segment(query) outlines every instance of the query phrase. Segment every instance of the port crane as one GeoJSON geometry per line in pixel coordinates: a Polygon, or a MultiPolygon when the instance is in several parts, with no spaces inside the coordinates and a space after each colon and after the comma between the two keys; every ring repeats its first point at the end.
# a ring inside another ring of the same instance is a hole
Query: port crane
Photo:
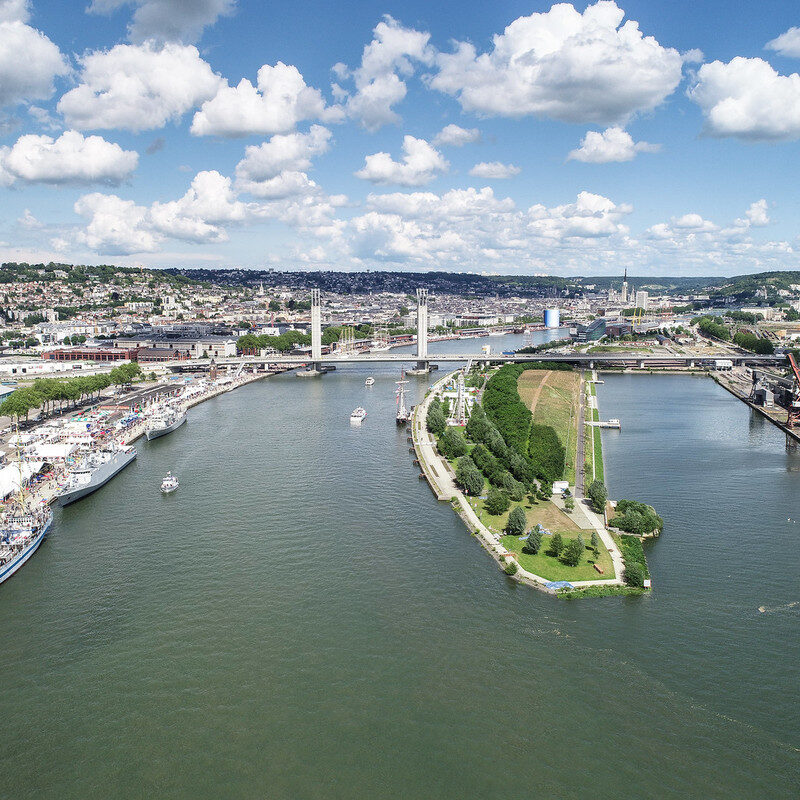
{"type": "Polygon", "coordinates": [[[794,383],[788,409],[788,415],[786,424],[789,429],[794,428],[797,423],[800,423],[800,371],[793,354],[788,352],[787,357],[789,362],[794,376],[794,383]]]}

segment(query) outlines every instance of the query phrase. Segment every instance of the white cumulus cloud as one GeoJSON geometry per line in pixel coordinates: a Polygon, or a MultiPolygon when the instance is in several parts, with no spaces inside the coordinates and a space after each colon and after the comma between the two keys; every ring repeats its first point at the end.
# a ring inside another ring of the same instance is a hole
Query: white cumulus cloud
{"type": "Polygon", "coordinates": [[[433,88],[456,97],[465,110],[490,115],[517,117],[534,114],[574,123],[612,124],[626,122],[634,113],[655,109],[674,91],[681,79],[683,59],[676,49],[663,47],[653,36],[644,36],[635,21],[622,22],[625,13],[611,0],[598,0],[581,14],[569,3],[556,4],[547,12],[518,18],[493,38],[493,50],[479,54],[471,43],[457,42],[453,53],[437,55],[439,71],[429,82],[433,88]]]}
{"type": "Polygon", "coordinates": [[[646,142],[635,142],[629,133],[623,129],[615,126],[601,132],[593,131],[588,131],[581,142],[580,147],[570,152],[567,160],[577,160],[588,163],[598,163],[623,162],[633,160],[639,152],[656,152],[660,151],[660,145],[646,142]]]}
{"type": "Polygon", "coordinates": [[[151,231],[144,224],[148,208],[137,205],[134,201],[124,200],[118,196],[99,193],[92,193],[79,197],[74,206],[75,213],[89,220],[85,230],[78,232],[77,237],[78,242],[101,254],[116,255],[126,255],[139,252],[153,252],[157,250],[162,237],[151,231]]]}
{"type": "Polygon", "coordinates": [[[406,186],[421,186],[431,182],[439,174],[448,170],[449,162],[427,141],[406,134],[403,140],[402,150],[404,154],[401,161],[394,161],[389,153],[381,152],[365,156],[365,166],[355,173],[356,177],[378,184],[396,184],[406,186]]]}
{"type": "Polygon", "coordinates": [[[93,0],[88,9],[89,13],[108,14],[124,6],[135,6],[135,11],[132,20],[128,27],[129,38],[137,44],[147,40],[194,42],[199,38],[205,27],[213,24],[219,17],[232,14],[236,5],[235,0],[145,0],[93,0]]]}
{"type": "Polygon", "coordinates": [[[773,50],[784,56],[798,58],[800,58],[800,27],[791,27],[785,32],[766,44],[766,49],[773,50]]]}
{"type": "Polygon", "coordinates": [[[29,17],[29,4],[24,0],[0,0],[0,106],[14,105],[30,100],[50,98],[54,90],[54,79],[58,76],[65,75],[69,70],[67,62],[57,46],[45,35],[27,24],[29,17]]]}
{"type": "Polygon", "coordinates": [[[261,196],[284,196],[289,193],[292,186],[299,191],[309,188],[309,181],[303,172],[311,167],[313,158],[324,153],[329,149],[331,134],[330,130],[321,125],[313,125],[308,133],[277,134],[261,145],[248,146],[245,151],[245,156],[236,166],[237,188],[261,196]],[[295,173],[290,176],[283,173],[295,173]]]}
{"type": "Polygon", "coordinates": [[[97,129],[118,128],[137,131],[163,127],[167,122],[178,119],[189,110],[215,95],[223,81],[200,56],[196,47],[169,43],[161,47],[148,42],[142,45],[117,45],[110,50],[93,52],[81,57],[81,83],[61,98],[57,106],[70,126],[79,129],[97,129]]]}
{"type": "Polygon", "coordinates": [[[516,176],[521,172],[521,168],[515,165],[496,161],[492,162],[481,162],[473,166],[468,173],[472,176],[489,180],[496,180],[507,179],[516,176]]]}
{"type": "Polygon", "coordinates": [[[473,143],[479,141],[481,137],[479,129],[476,128],[466,129],[454,124],[447,124],[434,138],[432,143],[436,146],[453,146],[460,147],[466,144],[473,143]]]}
{"type": "Polygon", "coordinates": [[[25,135],[20,137],[15,144],[0,155],[0,169],[13,178],[32,183],[62,184],[73,183],[119,183],[134,171],[138,162],[138,154],[134,151],[129,151],[96,135],[85,137],[77,131],[66,131],[56,139],[45,135],[25,135]]]}
{"type": "Polygon", "coordinates": [[[358,120],[366,130],[375,131],[384,125],[398,123],[400,118],[392,108],[406,96],[407,87],[403,78],[413,75],[416,64],[432,65],[436,51],[429,45],[430,34],[404,27],[388,15],[375,27],[373,41],[364,48],[360,66],[351,72],[343,64],[337,64],[333,71],[341,78],[353,78],[355,91],[351,96],[339,86],[334,87],[343,99],[347,96],[347,110],[350,116],[358,120]]]}
{"type": "Polygon", "coordinates": [[[233,137],[260,134],[286,133],[294,129],[298,122],[309,119],[323,119],[334,121],[342,118],[343,112],[339,106],[327,107],[320,91],[306,85],[302,75],[295,66],[279,62],[274,66],[264,65],[258,70],[257,87],[245,78],[235,87],[223,85],[214,97],[206,101],[195,115],[191,127],[191,132],[196,135],[213,135],[233,137]]]}
{"type": "Polygon", "coordinates": [[[796,73],[787,76],[781,75],[767,62],[759,58],[736,57],[727,63],[716,61],[702,65],[698,71],[694,85],[688,90],[688,95],[701,109],[705,117],[705,130],[709,135],[719,137],[735,137],[751,141],[787,141],[800,138],[800,76],[796,73]]]}

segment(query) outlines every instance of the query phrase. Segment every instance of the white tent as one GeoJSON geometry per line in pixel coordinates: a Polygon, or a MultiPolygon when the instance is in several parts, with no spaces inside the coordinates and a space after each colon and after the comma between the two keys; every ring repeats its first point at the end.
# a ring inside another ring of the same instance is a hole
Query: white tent
{"type": "Polygon", "coordinates": [[[20,476],[23,483],[42,468],[43,461],[22,461],[21,471],[18,464],[14,463],[0,469],[0,498],[4,500],[10,495],[19,491],[20,487],[20,476]]]}
{"type": "Polygon", "coordinates": [[[31,453],[35,458],[50,462],[66,459],[76,448],[76,445],[72,443],[54,443],[47,442],[34,445],[31,449],[31,453]]]}

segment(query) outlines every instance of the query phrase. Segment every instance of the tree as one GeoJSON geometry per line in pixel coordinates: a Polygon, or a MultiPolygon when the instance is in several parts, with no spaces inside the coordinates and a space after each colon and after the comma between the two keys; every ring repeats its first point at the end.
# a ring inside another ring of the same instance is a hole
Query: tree
{"type": "Polygon", "coordinates": [[[474,496],[480,495],[484,487],[484,478],[469,456],[464,456],[457,462],[456,473],[456,481],[461,488],[469,495],[474,496]]]}
{"type": "Polygon", "coordinates": [[[426,417],[426,425],[429,431],[435,435],[439,435],[443,433],[447,426],[445,417],[438,402],[431,402],[426,417]]]}
{"type": "Polygon", "coordinates": [[[591,546],[596,554],[599,550],[600,542],[599,537],[596,531],[593,531],[591,537],[591,546]]]}
{"type": "Polygon", "coordinates": [[[542,534],[540,528],[537,526],[532,529],[526,542],[523,548],[523,551],[533,554],[538,554],[542,543],[542,534]]]}
{"type": "Polygon", "coordinates": [[[466,443],[461,433],[454,428],[450,427],[440,436],[438,443],[438,448],[441,454],[449,460],[453,460],[462,456],[466,453],[466,443]]]}
{"type": "Polygon", "coordinates": [[[268,307],[270,311],[275,312],[280,311],[281,307],[280,303],[276,299],[271,299],[268,307]]]}
{"type": "Polygon", "coordinates": [[[589,487],[587,493],[592,503],[592,507],[596,513],[603,513],[608,499],[608,493],[604,483],[598,480],[594,480],[589,487]]]}
{"type": "Polygon", "coordinates": [[[552,537],[548,551],[548,554],[558,557],[560,554],[564,546],[563,538],[560,533],[555,533],[552,537]]]}
{"type": "Polygon", "coordinates": [[[484,505],[485,510],[492,516],[498,516],[508,510],[510,503],[508,496],[503,492],[493,487],[489,491],[487,498],[484,505]]]}
{"type": "Polygon", "coordinates": [[[515,506],[509,514],[506,525],[505,530],[507,534],[518,536],[523,535],[527,522],[527,520],[524,509],[520,506],[515,506]]]}
{"type": "Polygon", "coordinates": [[[634,562],[625,565],[624,572],[624,580],[628,585],[642,588],[644,585],[645,575],[643,567],[638,563],[634,562]]]}
{"type": "Polygon", "coordinates": [[[581,539],[579,538],[569,540],[563,549],[560,556],[560,560],[567,565],[573,567],[577,566],[583,553],[584,547],[581,539]]]}
{"type": "Polygon", "coordinates": [[[566,510],[570,512],[574,510],[575,506],[575,500],[571,495],[564,498],[564,505],[566,510]]]}

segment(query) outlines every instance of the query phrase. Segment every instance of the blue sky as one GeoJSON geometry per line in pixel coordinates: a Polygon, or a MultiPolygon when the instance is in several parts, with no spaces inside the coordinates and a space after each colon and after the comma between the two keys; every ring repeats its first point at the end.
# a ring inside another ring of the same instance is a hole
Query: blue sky
{"type": "Polygon", "coordinates": [[[800,13],[785,2],[602,0],[590,3],[351,2],[344,6],[320,2],[266,4],[242,0],[0,0],[0,259],[187,266],[448,270],[497,273],[610,274],[626,267],[635,274],[726,274],[800,267],[800,203],[796,193],[800,106],[800,13]]]}

